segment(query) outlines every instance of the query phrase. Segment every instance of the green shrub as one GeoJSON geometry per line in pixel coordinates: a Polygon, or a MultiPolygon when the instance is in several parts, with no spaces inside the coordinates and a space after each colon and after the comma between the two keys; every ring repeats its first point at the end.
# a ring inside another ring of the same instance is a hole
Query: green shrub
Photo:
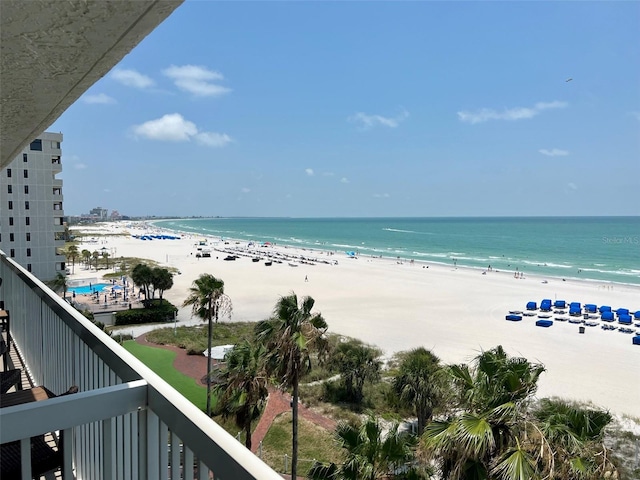
{"type": "Polygon", "coordinates": [[[147,308],[139,309],[131,309],[117,312],[115,316],[115,325],[119,326],[126,325],[152,323],[160,323],[174,320],[175,313],[177,312],[177,308],[169,302],[165,300],[162,303],[154,302],[147,308]]]}

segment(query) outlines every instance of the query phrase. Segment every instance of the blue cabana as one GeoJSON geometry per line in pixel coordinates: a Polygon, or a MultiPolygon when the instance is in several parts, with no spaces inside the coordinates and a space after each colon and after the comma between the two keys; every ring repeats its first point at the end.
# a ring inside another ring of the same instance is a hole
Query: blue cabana
{"type": "MultiPolygon", "coordinates": [[[[533,301],[529,301],[526,305],[526,309],[529,310],[537,310],[537,303],[533,301]]],[[[640,313],[639,311],[638,313],[640,313]]]]}
{"type": "Polygon", "coordinates": [[[589,313],[596,313],[597,309],[597,305],[593,304],[585,304],[584,307],[585,311],[589,313]]]}
{"type": "Polygon", "coordinates": [[[599,309],[600,313],[609,312],[613,311],[612,310],[610,306],[602,305],[604,306],[599,307],[599,309]]]}
{"type": "Polygon", "coordinates": [[[636,335],[638,336],[634,336],[632,342],[633,345],[640,345],[640,335],[636,335]]]}
{"type": "Polygon", "coordinates": [[[632,318],[631,316],[626,314],[623,314],[618,316],[618,322],[622,324],[630,325],[632,322],[632,318]]]}
{"type": "Polygon", "coordinates": [[[514,314],[508,314],[510,315],[506,315],[505,319],[509,321],[520,321],[522,320],[522,316],[514,314]]]}
{"type": "Polygon", "coordinates": [[[639,310],[634,313],[634,319],[636,320],[640,320],[640,310],[639,310]]]}
{"type": "Polygon", "coordinates": [[[575,315],[573,316],[579,315],[582,313],[581,304],[578,302],[571,302],[569,308],[569,315],[575,315]]]}
{"type": "Polygon", "coordinates": [[[552,305],[552,301],[549,299],[543,299],[540,305],[540,310],[545,311],[551,311],[552,305]]]}
{"type": "Polygon", "coordinates": [[[554,307],[557,308],[566,308],[566,304],[565,300],[556,300],[554,303],[554,307]]]}
{"type": "Polygon", "coordinates": [[[606,311],[601,314],[601,320],[609,322],[613,322],[614,320],[614,316],[613,312],[609,311],[606,311]]]}
{"type": "Polygon", "coordinates": [[[623,315],[629,315],[629,309],[625,308],[618,308],[616,311],[616,312],[618,316],[623,315]]]}

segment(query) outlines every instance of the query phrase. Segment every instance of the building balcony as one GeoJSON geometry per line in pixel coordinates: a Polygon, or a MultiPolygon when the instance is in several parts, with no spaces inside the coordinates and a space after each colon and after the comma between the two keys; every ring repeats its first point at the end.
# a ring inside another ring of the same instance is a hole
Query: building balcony
{"type": "MultiPolygon", "coordinates": [[[[0,441],[4,449],[10,441],[21,451],[17,456],[23,479],[32,478],[31,468],[39,452],[29,447],[35,439],[47,435],[53,439],[52,449],[59,453],[61,468],[58,475],[65,479],[255,479],[280,479],[282,478],[195,406],[18,264],[0,251],[0,299],[11,316],[3,335],[21,365],[4,365],[4,368],[21,368],[33,389],[26,392],[51,392],[60,396],[47,395],[40,397],[34,393],[30,401],[10,406],[9,397],[17,392],[2,395],[0,441]],[[77,387],[77,393],[63,396],[72,386],[77,387]]],[[[4,455],[1,462],[10,462],[4,455]]]]}

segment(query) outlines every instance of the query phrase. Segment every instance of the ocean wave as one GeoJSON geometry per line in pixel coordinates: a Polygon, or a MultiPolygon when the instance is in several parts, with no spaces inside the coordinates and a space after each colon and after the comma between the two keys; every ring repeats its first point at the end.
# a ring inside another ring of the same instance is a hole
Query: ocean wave
{"type": "Polygon", "coordinates": [[[572,265],[562,264],[558,264],[546,262],[533,261],[525,260],[520,261],[525,264],[535,266],[541,267],[562,268],[567,269],[576,268],[572,265]]]}
{"type": "Polygon", "coordinates": [[[428,232],[420,232],[409,230],[398,229],[392,228],[386,227],[388,228],[382,228],[383,231],[386,231],[400,233],[407,233],[421,235],[434,235],[434,233],[428,232]]]}

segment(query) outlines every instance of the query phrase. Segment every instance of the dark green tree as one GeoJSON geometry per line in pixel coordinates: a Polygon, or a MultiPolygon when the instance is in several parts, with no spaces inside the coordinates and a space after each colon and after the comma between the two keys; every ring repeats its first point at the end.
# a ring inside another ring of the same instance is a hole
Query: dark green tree
{"type": "Polygon", "coordinates": [[[220,315],[225,316],[230,316],[232,311],[232,304],[230,299],[224,292],[224,281],[215,277],[210,274],[201,274],[193,283],[189,290],[190,293],[187,299],[183,302],[183,306],[192,306],[192,314],[208,322],[208,343],[207,368],[207,389],[206,410],[209,417],[211,413],[212,360],[210,354],[212,347],[212,342],[213,320],[217,323],[220,315]]]}
{"type": "Polygon", "coordinates": [[[153,287],[154,292],[151,296],[155,296],[155,290],[158,290],[159,293],[160,303],[162,303],[164,291],[171,289],[173,285],[173,276],[168,269],[164,268],[157,267],[152,269],[151,274],[151,280],[153,287]]]}
{"type": "Polygon", "coordinates": [[[211,373],[214,385],[213,396],[217,399],[213,414],[227,416],[234,416],[236,424],[245,432],[245,446],[250,450],[252,446],[251,439],[251,422],[258,418],[268,395],[268,380],[264,366],[264,346],[245,340],[235,346],[225,357],[224,365],[211,373]]]}
{"type": "Polygon", "coordinates": [[[266,350],[266,364],[268,373],[276,378],[281,388],[292,388],[292,479],[296,480],[297,470],[298,448],[298,420],[299,380],[302,375],[310,371],[312,367],[311,358],[311,353],[317,353],[320,359],[324,357],[328,348],[328,343],[325,335],[327,328],[327,324],[321,314],[311,312],[315,302],[312,297],[304,297],[299,306],[297,297],[294,292],[288,296],[281,297],[274,309],[273,318],[258,323],[255,330],[258,341],[264,345],[266,350]]]}
{"type": "Polygon", "coordinates": [[[361,343],[355,339],[350,341],[339,343],[335,348],[331,354],[329,362],[333,370],[339,372],[344,383],[345,388],[348,400],[357,403],[363,402],[363,389],[366,381],[374,382],[380,379],[381,362],[379,358],[381,354],[380,350],[361,343]]]}
{"type": "Polygon", "coordinates": [[[421,436],[427,423],[431,419],[434,411],[445,399],[449,379],[440,363],[439,358],[429,351],[421,347],[399,355],[400,361],[397,374],[393,380],[393,388],[403,404],[413,409],[417,417],[417,434],[421,436]]]}

